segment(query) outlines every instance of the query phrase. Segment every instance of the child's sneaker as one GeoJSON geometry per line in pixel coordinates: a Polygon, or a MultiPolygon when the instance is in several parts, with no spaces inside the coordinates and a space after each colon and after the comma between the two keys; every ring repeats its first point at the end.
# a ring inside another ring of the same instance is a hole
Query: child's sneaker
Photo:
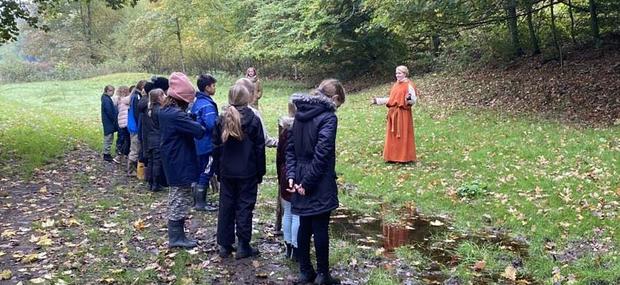
{"type": "Polygon", "coordinates": [[[104,154],[103,156],[103,160],[109,162],[113,162],[113,159],[110,154],[104,154]]]}

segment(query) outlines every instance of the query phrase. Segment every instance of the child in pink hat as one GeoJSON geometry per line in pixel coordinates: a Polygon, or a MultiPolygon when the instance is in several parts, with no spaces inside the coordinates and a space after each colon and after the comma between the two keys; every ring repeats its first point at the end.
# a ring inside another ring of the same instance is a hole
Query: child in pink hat
{"type": "Polygon", "coordinates": [[[193,248],[197,245],[196,241],[188,239],[185,235],[184,225],[193,201],[192,192],[192,183],[198,180],[198,176],[200,172],[198,160],[196,155],[194,138],[202,138],[205,134],[205,129],[198,123],[193,120],[186,111],[190,102],[194,101],[195,89],[185,74],[179,72],[175,72],[170,75],[167,96],[158,115],[161,139],[161,155],[164,172],[170,189],[168,201],[168,225],[169,247],[193,248]]]}

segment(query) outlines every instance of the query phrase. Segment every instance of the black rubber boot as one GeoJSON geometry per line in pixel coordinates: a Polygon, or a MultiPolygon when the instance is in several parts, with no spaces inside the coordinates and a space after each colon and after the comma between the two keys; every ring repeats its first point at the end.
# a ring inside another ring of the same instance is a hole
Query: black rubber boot
{"type": "Polygon", "coordinates": [[[286,242],[285,243],[285,258],[290,259],[291,259],[292,255],[292,245],[286,242]]]}
{"type": "Polygon", "coordinates": [[[333,277],[331,277],[329,273],[325,274],[323,273],[319,273],[316,277],[314,281],[314,284],[317,285],[326,285],[339,284],[342,282],[338,279],[333,277]]]}
{"type": "Polygon", "coordinates": [[[128,159],[127,162],[127,176],[131,177],[135,177],[137,173],[137,162],[132,161],[128,159]]]}
{"type": "Polygon", "coordinates": [[[236,259],[240,259],[259,255],[259,250],[250,246],[249,242],[239,242],[238,245],[237,251],[235,257],[236,259]]]}
{"type": "Polygon", "coordinates": [[[225,246],[220,245],[219,248],[219,256],[222,258],[226,258],[231,256],[233,251],[235,251],[235,250],[231,245],[225,246]]]}
{"type": "Polygon", "coordinates": [[[104,154],[103,156],[103,160],[107,162],[113,162],[113,159],[111,155],[109,154],[104,154]]]}
{"type": "Polygon", "coordinates": [[[159,192],[163,190],[163,187],[157,183],[154,183],[151,187],[151,191],[154,192],[159,192]]]}
{"type": "Polygon", "coordinates": [[[329,273],[325,274],[326,273],[319,273],[316,277],[314,281],[314,284],[317,285],[326,285],[339,284],[342,282],[338,279],[333,277],[331,277],[329,273]]]}
{"type": "Polygon", "coordinates": [[[298,262],[299,262],[298,253],[298,249],[295,247],[291,245],[291,257],[290,257],[293,261],[298,262]]]}
{"type": "Polygon", "coordinates": [[[168,220],[168,224],[169,248],[173,248],[177,247],[184,248],[192,248],[197,246],[196,241],[190,240],[186,238],[184,230],[184,219],[177,221],[168,220]]]}
{"type": "Polygon", "coordinates": [[[308,284],[308,283],[312,284],[315,280],[317,276],[317,275],[314,271],[310,271],[308,272],[300,272],[299,275],[298,279],[293,283],[296,284],[308,284]]]}
{"type": "Polygon", "coordinates": [[[206,187],[205,185],[197,184],[194,189],[194,200],[195,202],[194,209],[198,211],[206,211],[205,206],[206,208],[206,187]]]}

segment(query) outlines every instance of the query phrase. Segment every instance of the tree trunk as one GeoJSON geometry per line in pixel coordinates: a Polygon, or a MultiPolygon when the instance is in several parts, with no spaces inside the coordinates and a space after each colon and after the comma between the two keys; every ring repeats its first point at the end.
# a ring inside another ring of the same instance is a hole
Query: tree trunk
{"type": "Polygon", "coordinates": [[[435,57],[439,56],[439,52],[441,41],[440,37],[437,33],[433,33],[431,37],[432,47],[433,54],[435,57]]]}
{"type": "Polygon", "coordinates": [[[560,61],[560,66],[563,67],[563,59],[562,48],[561,48],[557,34],[557,30],[555,22],[554,5],[555,0],[551,0],[550,11],[551,16],[552,32],[554,44],[558,53],[560,61]]]}
{"type": "Polygon", "coordinates": [[[519,36],[517,22],[516,4],[516,0],[506,0],[505,7],[508,19],[507,22],[511,38],[513,47],[513,51],[516,56],[520,56],[524,54],[519,41],[519,36]]]}
{"type": "Polygon", "coordinates": [[[575,46],[577,44],[575,36],[575,24],[572,5],[572,0],[568,0],[568,7],[569,15],[571,22],[571,27],[570,32],[572,41],[575,46]]]}
{"type": "Polygon", "coordinates": [[[534,28],[532,16],[532,7],[533,5],[532,0],[530,0],[526,3],[527,13],[527,20],[530,38],[530,40],[532,44],[533,51],[533,55],[537,55],[541,53],[537,36],[536,37],[536,32],[534,28]]]}
{"type": "Polygon", "coordinates": [[[79,12],[80,18],[82,25],[82,31],[86,42],[86,46],[88,54],[89,59],[94,62],[96,57],[95,56],[92,35],[92,5],[91,0],[88,0],[79,2],[79,12]]]}
{"type": "Polygon", "coordinates": [[[183,50],[183,47],[181,39],[181,31],[180,27],[179,18],[177,17],[175,18],[177,30],[176,33],[179,46],[181,61],[182,71],[186,74],[185,61],[183,50]]]}
{"type": "Polygon", "coordinates": [[[596,0],[589,0],[589,4],[591,21],[591,30],[594,43],[594,44],[596,48],[600,48],[601,44],[601,41],[599,29],[597,11],[597,5],[595,1],[596,0]]]}

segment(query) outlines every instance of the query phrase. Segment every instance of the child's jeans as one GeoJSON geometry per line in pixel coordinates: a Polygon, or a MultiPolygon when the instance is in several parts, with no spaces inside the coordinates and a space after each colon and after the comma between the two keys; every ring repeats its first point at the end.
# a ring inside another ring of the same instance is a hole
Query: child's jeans
{"type": "Polygon", "coordinates": [[[298,246],[297,242],[297,238],[299,227],[299,216],[291,214],[291,206],[292,208],[291,202],[281,199],[283,211],[282,224],[282,229],[285,242],[292,244],[296,249],[298,246]]]}

